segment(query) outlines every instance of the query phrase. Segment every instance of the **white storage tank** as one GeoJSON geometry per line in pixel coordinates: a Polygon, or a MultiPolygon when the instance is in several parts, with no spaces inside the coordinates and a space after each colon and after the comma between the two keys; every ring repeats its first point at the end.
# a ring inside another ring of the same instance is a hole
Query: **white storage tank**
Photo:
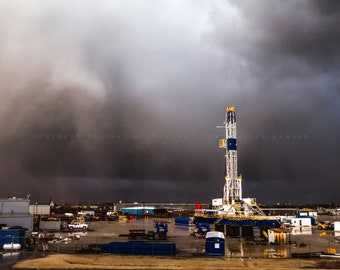
{"type": "Polygon", "coordinates": [[[21,244],[17,243],[7,243],[9,244],[4,244],[3,247],[3,249],[7,251],[10,250],[17,250],[21,249],[21,244]]]}

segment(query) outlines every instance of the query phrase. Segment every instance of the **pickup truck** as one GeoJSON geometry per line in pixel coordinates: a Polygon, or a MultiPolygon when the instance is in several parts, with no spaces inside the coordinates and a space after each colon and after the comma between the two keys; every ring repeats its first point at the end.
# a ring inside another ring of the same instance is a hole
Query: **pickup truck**
{"type": "Polygon", "coordinates": [[[68,224],[68,228],[71,230],[75,230],[75,229],[77,230],[81,229],[86,230],[88,228],[88,224],[84,223],[74,222],[76,223],[72,223],[68,224]]]}

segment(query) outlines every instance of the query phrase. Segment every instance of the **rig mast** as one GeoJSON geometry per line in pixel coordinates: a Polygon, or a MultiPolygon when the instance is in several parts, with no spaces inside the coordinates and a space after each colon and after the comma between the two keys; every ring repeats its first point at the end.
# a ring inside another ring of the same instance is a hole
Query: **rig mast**
{"type": "Polygon", "coordinates": [[[237,174],[237,147],[236,124],[236,115],[234,106],[230,106],[226,108],[225,123],[224,121],[226,135],[224,139],[220,140],[220,148],[226,148],[225,161],[225,167],[226,165],[225,174],[225,183],[223,193],[223,203],[228,205],[233,204],[242,200],[242,176],[237,174]]]}
{"type": "Polygon", "coordinates": [[[219,148],[226,148],[225,159],[225,182],[223,192],[222,205],[215,205],[223,209],[223,213],[230,216],[234,215],[239,216],[264,216],[264,214],[257,204],[255,198],[242,198],[242,176],[237,174],[237,147],[236,124],[236,115],[234,106],[227,106],[226,109],[226,114],[225,119],[224,126],[217,126],[225,129],[226,134],[225,137],[226,138],[219,141],[219,148]]]}

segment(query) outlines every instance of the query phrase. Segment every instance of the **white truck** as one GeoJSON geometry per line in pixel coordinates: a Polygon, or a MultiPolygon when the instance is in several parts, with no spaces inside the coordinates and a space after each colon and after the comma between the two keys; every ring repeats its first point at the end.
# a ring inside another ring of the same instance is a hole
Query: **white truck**
{"type": "Polygon", "coordinates": [[[73,222],[69,224],[68,225],[69,230],[86,230],[88,228],[88,224],[84,223],[77,222],[73,222]]]}

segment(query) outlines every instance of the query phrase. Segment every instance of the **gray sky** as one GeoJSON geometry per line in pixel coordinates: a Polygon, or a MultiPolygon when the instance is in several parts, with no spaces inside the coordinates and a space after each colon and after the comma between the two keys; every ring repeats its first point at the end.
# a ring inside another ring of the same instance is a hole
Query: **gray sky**
{"type": "Polygon", "coordinates": [[[1,197],[22,197],[31,194],[31,199],[47,203],[50,197],[57,202],[161,201],[186,202],[210,202],[212,198],[221,197],[224,183],[224,151],[218,148],[218,139],[223,138],[224,132],[215,126],[223,124],[226,105],[235,105],[238,124],[238,158],[239,171],[243,176],[243,192],[245,197],[256,197],[259,203],[340,203],[339,173],[340,65],[340,2],[324,0],[251,1],[177,0],[51,1],[47,0],[27,1],[0,1],[0,157],[1,197]]]}

